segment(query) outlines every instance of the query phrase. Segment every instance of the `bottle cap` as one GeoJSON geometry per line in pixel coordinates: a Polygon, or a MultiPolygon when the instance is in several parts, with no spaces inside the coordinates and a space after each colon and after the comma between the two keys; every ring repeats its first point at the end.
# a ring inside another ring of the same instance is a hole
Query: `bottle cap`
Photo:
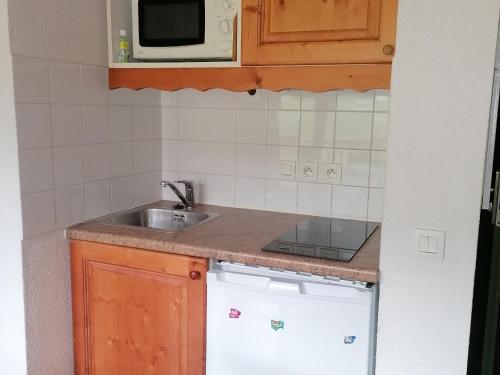
{"type": "Polygon", "coordinates": [[[120,30],[120,36],[124,36],[123,37],[127,36],[127,31],[125,30],[120,30]]]}

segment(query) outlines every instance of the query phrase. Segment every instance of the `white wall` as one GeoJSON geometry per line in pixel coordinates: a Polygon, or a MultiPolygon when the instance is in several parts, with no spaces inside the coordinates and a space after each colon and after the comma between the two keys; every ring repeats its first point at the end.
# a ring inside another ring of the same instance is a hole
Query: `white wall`
{"type": "MultiPolygon", "coordinates": [[[[389,102],[389,92],[385,90],[374,90],[361,93],[340,90],[318,94],[293,90],[276,93],[259,89],[254,97],[245,93],[233,93],[222,90],[210,90],[204,93],[187,89],[172,93],[163,93],[163,169],[165,179],[187,178],[196,181],[197,202],[226,206],[365,220],[380,221],[382,217],[389,102]],[[321,178],[328,163],[341,164],[341,179],[334,182],[321,178]],[[311,178],[303,178],[304,162],[318,169],[318,174],[311,178]],[[282,175],[282,163],[293,165],[295,170],[290,176],[282,175]]],[[[176,199],[168,188],[164,190],[164,199],[176,199]]]]}
{"type": "Polygon", "coordinates": [[[106,15],[106,0],[88,0],[84,1],[74,0],[8,0],[10,20],[9,26],[12,54],[17,55],[43,58],[62,61],[103,66],[107,65],[107,38],[106,15]]]}
{"type": "MultiPolygon", "coordinates": [[[[12,49],[19,152],[19,166],[15,165],[16,176],[20,174],[24,228],[23,259],[25,294],[27,373],[39,375],[68,374],[73,373],[69,249],[63,229],[70,224],[158,200],[160,196],[159,182],[161,178],[161,114],[159,93],[151,89],[136,93],[128,90],[109,92],[107,78],[107,45],[105,0],[78,1],[74,0],[10,0],[9,5],[9,29],[12,49]]],[[[17,162],[17,142],[14,134],[8,147],[14,147],[17,162]]],[[[17,314],[18,319],[24,315],[22,311],[17,314]]],[[[4,177],[9,181],[20,181],[4,177]]]]}
{"type": "Polygon", "coordinates": [[[489,0],[480,2],[447,0],[439,1],[425,0],[421,1],[405,0],[399,2],[397,52],[393,67],[385,205],[382,235],[381,266],[381,284],[377,368],[377,375],[431,375],[438,374],[461,375],[466,373],[471,311],[484,159],[499,10],[499,0],[489,0]],[[444,261],[426,258],[412,252],[410,245],[411,230],[416,227],[446,231],[446,247],[444,261]]]}
{"type": "Polygon", "coordinates": [[[8,36],[8,30],[7,3],[3,0],[0,5],[0,111],[2,115],[0,123],[0,168],[2,172],[2,181],[0,187],[0,203],[3,213],[0,217],[0,236],[2,243],[0,250],[0,297],[2,301],[0,312],[0,374],[21,375],[26,373],[26,359],[24,313],[22,273],[22,255],[21,248],[22,232],[20,188],[18,163],[16,124],[14,103],[13,80],[11,59],[8,36]]]}
{"type": "Polygon", "coordinates": [[[72,317],[71,310],[70,254],[68,241],[65,237],[64,230],[57,230],[23,241],[23,267],[25,282],[25,303],[27,342],[28,374],[39,375],[68,375],[73,373],[72,317]]]}

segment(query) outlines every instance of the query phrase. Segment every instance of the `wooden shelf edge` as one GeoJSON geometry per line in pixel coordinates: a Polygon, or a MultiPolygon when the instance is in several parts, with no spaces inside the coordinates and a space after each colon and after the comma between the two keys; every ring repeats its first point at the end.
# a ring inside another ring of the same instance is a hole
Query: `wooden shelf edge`
{"type": "Polygon", "coordinates": [[[137,90],[145,88],[153,88],[166,91],[175,91],[180,89],[189,88],[205,91],[216,88],[239,92],[257,89],[267,89],[273,91],[280,91],[286,89],[297,89],[315,92],[321,92],[339,89],[350,89],[358,91],[365,91],[371,89],[389,89],[391,78],[391,64],[344,64],[346,65],[314,66],[270,66],[260,67],[254,66],[231,68],[109,68],[109,89],[126,88],[137,90]]]}

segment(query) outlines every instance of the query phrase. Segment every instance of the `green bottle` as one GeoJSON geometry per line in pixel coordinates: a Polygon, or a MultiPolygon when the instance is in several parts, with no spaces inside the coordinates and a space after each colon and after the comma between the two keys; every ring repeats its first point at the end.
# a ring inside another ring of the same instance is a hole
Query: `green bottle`
{"type": "Polygon", "coordinates": [[[122,63],[129,63],[130,54],[128,38],[127,37],[127,31],[125,30],[120,30],[119,51],[119,62],[122,63]]]}

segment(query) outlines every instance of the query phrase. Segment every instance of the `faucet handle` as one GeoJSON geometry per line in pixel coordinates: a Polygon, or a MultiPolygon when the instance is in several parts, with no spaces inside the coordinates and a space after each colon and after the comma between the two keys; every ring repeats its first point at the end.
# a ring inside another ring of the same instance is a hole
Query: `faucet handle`
{"type": "Polygon", "coordinates": [[[180,184],[183,184],[187,187],[185,188],[190,188],[192,189],[194,185],[194,181],[190,180],[178,180],[173,182],[180,184]]]}
{"type": "Polygon", "coordinates": [[[184,184],[185,186],[185,195],[186,199],[188,202],[188,207],[193,207],[195,206],[194,185],[194,181],[190,180],[177,180],[179,181],[175,181],[175,183],[184,184]]]}

